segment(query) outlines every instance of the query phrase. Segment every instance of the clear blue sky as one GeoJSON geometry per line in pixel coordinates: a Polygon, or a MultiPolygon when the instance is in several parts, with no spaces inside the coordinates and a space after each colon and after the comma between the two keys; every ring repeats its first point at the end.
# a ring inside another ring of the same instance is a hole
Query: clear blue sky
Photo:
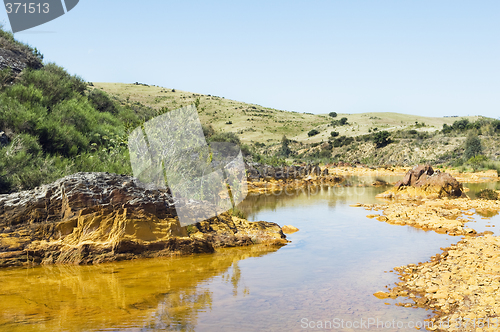
{"type": "MultiPolygon", "coordinates": [[[[16,38],[40,49],[47,61],[55,62],[88,81],[103,82],[141,82],[200,93],[216,95],[279,109],[318,113],[335,111],[339,113],[378,112],[388,111],[431,116],[468,115],[500,116],[500,1],[420,0],[268,1],[179,1],[82,0],[74,9],[58,19],[27,31],[14,34],[16,38]]],[[[10,27],[5,10],[0,10],[0,20],[10,27]]]]}

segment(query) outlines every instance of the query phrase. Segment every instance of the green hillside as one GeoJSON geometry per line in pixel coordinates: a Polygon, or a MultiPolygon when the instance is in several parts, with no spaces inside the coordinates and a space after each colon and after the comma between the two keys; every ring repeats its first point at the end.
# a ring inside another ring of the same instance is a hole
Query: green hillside
{"type": "MultiPolygon", "coordinates": [[[[241,141],[248,144],[256,142],[267,143],[276,143],[281,141],[283,135],[290,139],[308,143],[313,143],[328,139],[332,130],[338,131],[340,135],[355,136],[367,134],[374,129],[392,131],[406,129],[415,129],[419,131],[433,131],[442,129],[444,123],[450,125],[459,118],[445,117],[436,118],[394,113],[381,113],[339,114],[334,119],[327,114],[315,114],[292,112],[273,109],[258,105],[236,101],[217,96],[205,95],[156,86],[137,84],[111,83],[94,83],[94,87],[104,91],[111,95],[123,106],[131,107],[141,105],[157,110],[165,107],[172,109],[191,104],[197,104],[200,117],[203,124],[210,124],[217,130],[236,133],[240,137],[241,141]],[[330,121],[346,117],[349,125],[332,127],[330,121]],[[308,132],[313,129],[317,129],[320,133],[312,137],[308,137],[308,132]]],[[[463,117],[473,121],[480,117],[463,117]]]]}

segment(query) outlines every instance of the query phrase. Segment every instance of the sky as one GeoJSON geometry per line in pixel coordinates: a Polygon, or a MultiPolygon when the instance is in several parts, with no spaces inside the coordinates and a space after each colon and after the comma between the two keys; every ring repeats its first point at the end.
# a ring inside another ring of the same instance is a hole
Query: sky
{"type": "MultiPolygon", "coordinates": [[[[116,0],[80,0],[79,4],[65,15],[43,25],[15,34],[16,38],[39,49],[47,62],[54,62],[90,82],[139,82],[198,93],[214,95],[282,110],[317,113],[395,112],[428,116],[481,115],[496,118],[500,116],[500,1],[422,0],[267,1],[253,0],[224,1],[116,0]]],[[[0,20],[6,28],[11,28],[4,8],[0,13],[0,20]]]]}

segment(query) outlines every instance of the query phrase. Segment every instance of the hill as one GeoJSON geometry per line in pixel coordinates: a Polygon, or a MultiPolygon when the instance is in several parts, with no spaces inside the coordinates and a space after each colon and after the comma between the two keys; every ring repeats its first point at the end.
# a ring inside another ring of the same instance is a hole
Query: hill
{"type": "Polygon", "coordinates": [[[172,109],[196,103],[202,124],[211,124],[216,130],[237,133],[242,142],[249,144],[257,142],[264,143],[277,143],[281,141],[283,135],[292,140],[300,141],[306,144],[320,142],[328,139],[331,131],[338,131],[340,136],[344,135],[353,137],[367,134],[375,129],[393,131],[397,130],[414,129],[421,132],[430,132],[442,129],[444,124],[450,125],[458,119],[466,118],[472,121],[478,120],[479,116],[464,117],[426,117],[396,113],[382,113],[338,114],[334,119],[327,114],[300,113],[274,109],[254,104],[236,101],[217,96],[207,95],[144,84],[106,83],[93,83],[94,87],[104,91],[110,95],[123,106],[141,105],[156,110],[166,107],[172,109]],[[332,127],[331,120],[338,120],[345,116],[348,120],[348,125],[332,127]],[[313,129],[317,129],[319,134],[309,137],[308,132],[313,129]]]}
{"type": "Polygon", "coordinates": [[[113,83],[93,83],[93,88],[107,93],[123,107],[147,109],[150,114],[167,108],[172,109],[191,104],[196,104],[202,124],[212,126],[216,132],[230,132],[236,134],[243,144],[248,145],[246,151],[253,152],[254,160],[275,164],[286,162],[295,163],[306,161],[330,163],[340,161],[352,163],[358,162],[370,165],[411,165],[424,162],[452,164],[458,166],[463,164],[466,137],[471,130],[481,135],[483,147],[482,153],[491,160],[495,161],[499,159],[498,138],[500,127],[496,125],[488,125],[493,121],[499,121],[480,116],[458,117],[427,117],[388,112],[382,113],[338,114],[334,117],[327,114],[318,114],[290,112],[232,100],[222,97],[195,93],[138,83],[133,84],[113,83]],[[386,144],[374,143],[385,134],[388,138],[386,144]],[[287,153],[284,152],[283,139],[284,134],[287,139],[287,153]]]}

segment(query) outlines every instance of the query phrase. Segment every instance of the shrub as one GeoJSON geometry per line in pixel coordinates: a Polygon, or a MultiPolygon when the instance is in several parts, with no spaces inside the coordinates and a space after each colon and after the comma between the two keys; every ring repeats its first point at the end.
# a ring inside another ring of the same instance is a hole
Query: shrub
{"type": "Polygon", "coordinates": [[[283,135],[281,143],[280,155],[287,157],[291,154],[291,150],[289,146],[290,140],[284,135],[283,135]]]}
{"type": "Polygon", "coordinates": [[[109,97],[106,93],[100,90],[96,89],[94,89],[89,93],[88,98],[88,99],[94,108],[100,112],[106,112],[110,113],[115,114],[118,112],[117,108],[115,104],[109,97]]]}
{"type": "Polygon", "coordinates": [[[373,135],[373,140],[376,145],[377,148],[380,148],[385,146],[391,143],[390,134],[388,131],[379,131],[373,135]]]}
{"type": "Polygon", "coordinates": [[[203,134],[207,139],[215,134],[215,131],[211,124],[207,124],[209,125],[202,125],[203,134]]]}
{"type": "Polygon", "coordinates": [[[39,70],[27,69],[23,71],[23,75],[20,76],[19,83],[25,86],[33,85],[37,89],[41,90],[45,96],[44,105],[50,109],[55,105],[63,100],[70,99],[78,95],[82,95],[87,87],[87,84],[80,77],[71,75],[62,68],[52,63],[49,63],[39,70]]]}
{"type": "Polygon", "coordinates": [[[331,123],[331,125],[335,127],[336,126],[342,126],[348,124],[348,119],[345,117],[344,117],[339,120],[333,120],[331,123]]]}
{"type": "Polygon", "coordinates": [[[468,160],[482,153],[482,148],[481,141],[478,136],[478,135],[472,132],[470,132],[466,139],[465,143],[464,160],[468,160]]]}
{"type": "Polygon", "coordinates": [[[337,117],[337,113],[335,112],[331,112],[330,111],[329,116],[333,118],[337,117]]]}
{"type": "Polygon", "coordinates": [[[210,142],[226,142],[235,144],[239,145],[241,144],[240,140],[237,135],[231,132],[226,132],[222,133],[218,133],[211,136],[208,140],[210,142]]]}
{"type": "Polygon", "coordinates": [[[313,129],[308,132],[308,136],[311,137],[316,135],[320,133],[318,130],[314,129],[313,129]]]}
{"type": "Polygon", "coordinates": [[[238,208],[234,207],[235,208],[231,208],[228,212],[233,216],[243,219],[247,219],[248,217],[246,213],[238,208]]]}
{"type": "Polygon", "coordinates": [[[336,137],[339,136],[339,132],[333,131],[332,130],[331,135],[332,137],[336,137]]]}
{"type": "Polygon", "coordinates": [[[340,147],[351,144],[355,139],[352,137],[340,136],[332,141],[331,143],[333,146],[334,147],[340,147]]]}
{"type": "Polygon", "coordinates": [[[252,151],[250,147],[251,146],[249,146],[245,144],[241,145],[240,147],[243,156],[247,156],[252,155],[252,151]]]}
{"type": "Polygon", "coordinates": [[[466,162],[471,165],[472,165],[474,171],[476,171],[484,162],[488,160],[488,159],[486,156],[482,155],[478,155],[476,156],[471,158],[466,162]]]}
{"type": "Polygon", "coordinates": [[[491,189],[483,189],[477,194],[477,198],[481,199],[490,200],[498,200],[499,196],[497,192],[491,189]]]}

